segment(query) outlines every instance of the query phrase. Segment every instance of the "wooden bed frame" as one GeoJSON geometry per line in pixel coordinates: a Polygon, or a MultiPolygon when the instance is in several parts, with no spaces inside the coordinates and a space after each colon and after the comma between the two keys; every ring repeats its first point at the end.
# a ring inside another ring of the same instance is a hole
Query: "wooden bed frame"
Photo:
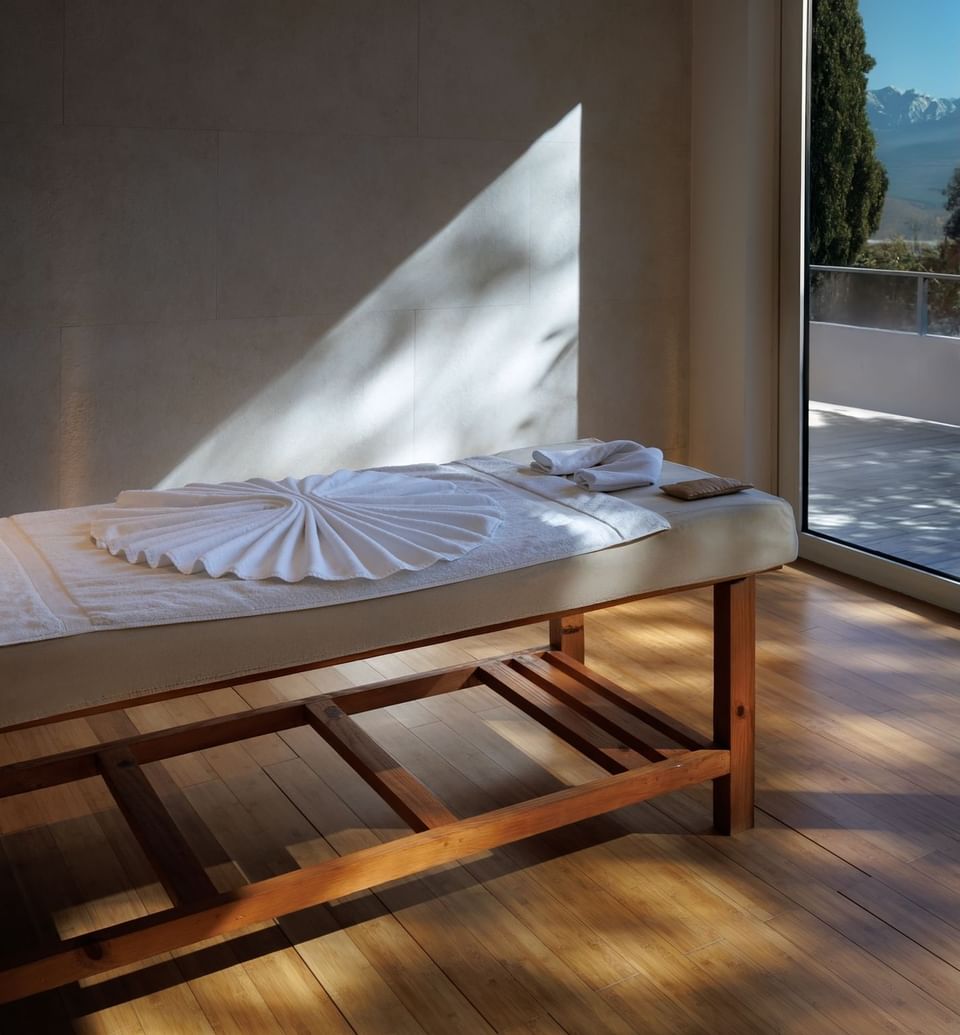
{"type": "MultiPolygon", "coordinates": [[[[713,737],[710,742],[584,666],[583,614],[538,616],[550,620],[550,648],[316,696],[97,745],[0,768],[0,798],[101,775],[171,899],[172,908],[0,960],[0,1004],[293,912],[703,781],[713,780],[715,829],[725,835],[753,826],[754,758],[755,576],[714,583],[713,737]],[[219,893],[141,768],[146,763],[300,726],[311,726],[412,828],[409,836],[219,893]],[[606,770],[609,776],[461,820],[349,717],[355,714],[478,685],[487,686],[606,770]]],[[[292,670],[284,669],[112,704],[86,713],[276,676],[292,670]]],[[[680,587],[631,599],[694,588],[680,587]]],[[[449,640],[477,630],[452,633],[449,640]]]]}

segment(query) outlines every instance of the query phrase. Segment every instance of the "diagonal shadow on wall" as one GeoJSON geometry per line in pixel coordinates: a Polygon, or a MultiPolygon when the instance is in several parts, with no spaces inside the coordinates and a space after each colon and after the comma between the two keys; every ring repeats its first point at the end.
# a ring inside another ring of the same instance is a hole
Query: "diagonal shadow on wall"
{"type": "Polygon", "coordinates": [[[498,141],[447,142],[411,138],[387,142],[395,169],[378,152],[354,157],[352,169],[368,173],[347,186],[316,138],[269,139],[226,133],[224,150],[249,152],[232,163],[241,172],[221,172],[219,320],[196,323],[66,329],[64,337],[62,503],[76,505],[108,498],[124,487],[316,472],[336,467],[444,459],[540,439],[570,438],[575,433],[579,304],[580,106],[529,146],[498,141]],[[358,287],[360,278],[390,265],[373,287],[358,287]],[[424,242],[423,226],[442,227],[424,242]]]}

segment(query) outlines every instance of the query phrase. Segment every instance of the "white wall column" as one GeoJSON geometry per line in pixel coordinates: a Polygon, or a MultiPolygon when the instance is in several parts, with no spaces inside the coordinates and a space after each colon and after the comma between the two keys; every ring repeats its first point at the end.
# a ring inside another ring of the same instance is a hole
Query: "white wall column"
{"type": "Polygon", "coordinates": [[[692,0],[690,318],[690,463],[707,469],[750,480],[764,489],[776,488],[777,443],[778,239],[779,203],[779,68],[780,0],[692,0]]]}

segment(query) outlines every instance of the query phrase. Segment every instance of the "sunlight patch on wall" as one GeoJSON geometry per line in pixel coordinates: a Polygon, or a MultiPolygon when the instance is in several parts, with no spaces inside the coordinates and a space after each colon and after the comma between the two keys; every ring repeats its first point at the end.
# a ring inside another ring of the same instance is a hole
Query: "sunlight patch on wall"
{"type": "Polygon", "coordinates": [[[165,487],[192,481],[315,473],[335,468],[445,459],[575,436],[579,314],[580,106],[544,135],[296,360],[236,409],[156,484],[165,487]]]}

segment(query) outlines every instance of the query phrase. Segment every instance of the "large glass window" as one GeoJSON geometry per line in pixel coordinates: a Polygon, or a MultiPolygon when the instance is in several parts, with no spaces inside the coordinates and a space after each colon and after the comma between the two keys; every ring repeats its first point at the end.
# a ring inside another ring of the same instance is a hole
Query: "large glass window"
{"type": "Polygon", "coordinates": [[[808,533],[960,581],[960,61],[960,2],[948,0],[814,0],[810,73],[808,342],[806,380],[806,452],[804,528],[808,533]]]}

